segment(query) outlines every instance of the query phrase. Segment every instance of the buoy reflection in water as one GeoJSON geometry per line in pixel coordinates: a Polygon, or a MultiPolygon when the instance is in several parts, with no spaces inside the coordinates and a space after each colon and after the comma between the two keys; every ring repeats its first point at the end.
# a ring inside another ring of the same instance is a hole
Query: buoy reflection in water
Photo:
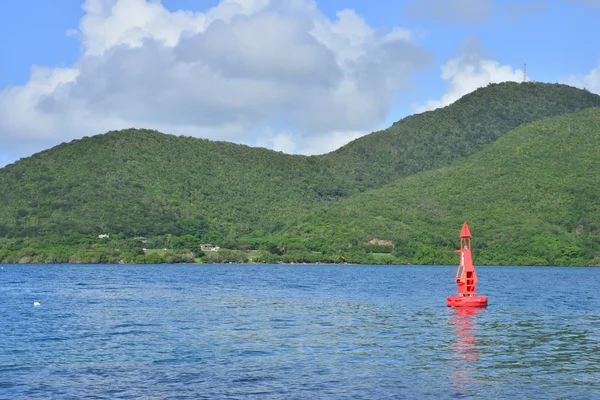
{"type": "Polygon", "coordinates": [[[454,328],[456,338],[453,343],[454,355],[453,367],[455,372],[452,377],[454,387],[457,392],[464,394],[469,388],[476,387],[478,383],[474,375],[477,369],[478,358],[479,354],[477,346],[476,327],[476,317],[487,311],[481,308],[467,307],[457,307],[451,309],[451,314],[449,322],[454,328]]]}

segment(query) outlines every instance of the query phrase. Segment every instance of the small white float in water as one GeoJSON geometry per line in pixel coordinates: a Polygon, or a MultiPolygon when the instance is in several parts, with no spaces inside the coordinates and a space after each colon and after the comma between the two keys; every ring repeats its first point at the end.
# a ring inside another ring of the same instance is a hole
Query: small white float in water
{"type": "Polygon", "coordinates": [[[40,303],[36,301],[32,304],[36,307],[39,307],[40,305],[40,303]]]}

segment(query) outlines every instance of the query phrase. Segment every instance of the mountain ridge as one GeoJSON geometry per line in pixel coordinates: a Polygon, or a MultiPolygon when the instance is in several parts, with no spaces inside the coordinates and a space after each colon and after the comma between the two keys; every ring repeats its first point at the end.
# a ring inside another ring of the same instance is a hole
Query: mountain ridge
{"type": "Polygon", "coordinates": [[[406,263],[453,263],[458,228],[467,220],[474,234],[475,252],[478,263],[492,265],[579,265],[600,264],[600,144],[600,108],[595,107],[522,125],[479,152],[448,166],[399,179],[379,189],[369,191],[311,211],[299,225],[287,227],[277,240],[290,243],[299,238],[304,238],[305,243],[327,242],[332,248],[341,248],[346,242],[357,248],[355,257],[364,258],[368,246],[364,246],[370,239],[391,240],[398,248],[394,249],[396,260],[406,263]]]}
{"type": "MultiPolygon", "coordinates": [[[[560,115],[599,104],[600,96],[562,85],[531,83],[522,84],[506,83],[483,88],[444,108],[405,118],[386,130],[360,138],[333,152],[319,156],[290,155],[261,148],[165,134],[150,130],[114,131],[65,143],[0,169],[0,203],[4,205],[0,211],[0,248],[10,255],[0,260],[20,260],[19,253],[33,243],[40,249],[54,246],[105,245],[94,241],[98,234],[109,232],[121,240],[139,236],[155,237],[156,246],[167,247],[169,239],[189,236],[203,242],[215,242],[229,248],[266,250],[274,257],[290,251],[289,246],[277,240],[280,234],[293,225],[302,226],[302,220],[313,209],[330,206],[404,178],[443,167],[478,152],[518,126],[551,116],[560,115]],[[471,146],[461,146],[472,141],[478,142],[471,146]],[[473,114],[480,118],[472,122],[473,114]]],[[[330,261],[343,260],[343,248],[338,245],[304,246],[304,251],[318,251],[330,261]]],[[[137,258],[142,257],[140,244],[127,242],[119,245],[133,250],[137,258]]],[[[397,244],[411,248],[400,239],[397,244]]]]}

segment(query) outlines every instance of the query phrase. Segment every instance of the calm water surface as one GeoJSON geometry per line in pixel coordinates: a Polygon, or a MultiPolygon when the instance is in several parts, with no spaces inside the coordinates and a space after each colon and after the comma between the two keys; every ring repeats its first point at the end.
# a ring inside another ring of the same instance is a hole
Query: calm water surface
{"type": "Polygon", "coordinates": [[[2,265],[0,271],[0,399],[111,399],[134,398],[161,399],[469,399],[600,399],[600,268],[478,267],[479,293],[489,295],[489,308],[473,312],[461,312],[445,307],[445,297],[457,291],[453,279],[454,267],[437,266],[161,265],[2,265]]]}

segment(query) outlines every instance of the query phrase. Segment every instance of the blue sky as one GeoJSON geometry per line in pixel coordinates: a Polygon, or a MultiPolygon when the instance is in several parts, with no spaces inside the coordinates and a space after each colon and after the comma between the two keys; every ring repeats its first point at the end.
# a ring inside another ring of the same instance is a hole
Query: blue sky
{"type": "Polygon", "coordinates": [[[405,1],[313,0],[56,0],[21,0],[4,2],[0,20],[0,167],[65,141],[127,127],[158,129],[163,132],[232,141],[291,153],[314,154],[330,151],[357,137],[385,127],[407,115],[442,106],[487,83],[522,79],[524,62],[531,80],[572,84],[600,94],[600,28],[600,0],[433,0],[405,1]]]}

